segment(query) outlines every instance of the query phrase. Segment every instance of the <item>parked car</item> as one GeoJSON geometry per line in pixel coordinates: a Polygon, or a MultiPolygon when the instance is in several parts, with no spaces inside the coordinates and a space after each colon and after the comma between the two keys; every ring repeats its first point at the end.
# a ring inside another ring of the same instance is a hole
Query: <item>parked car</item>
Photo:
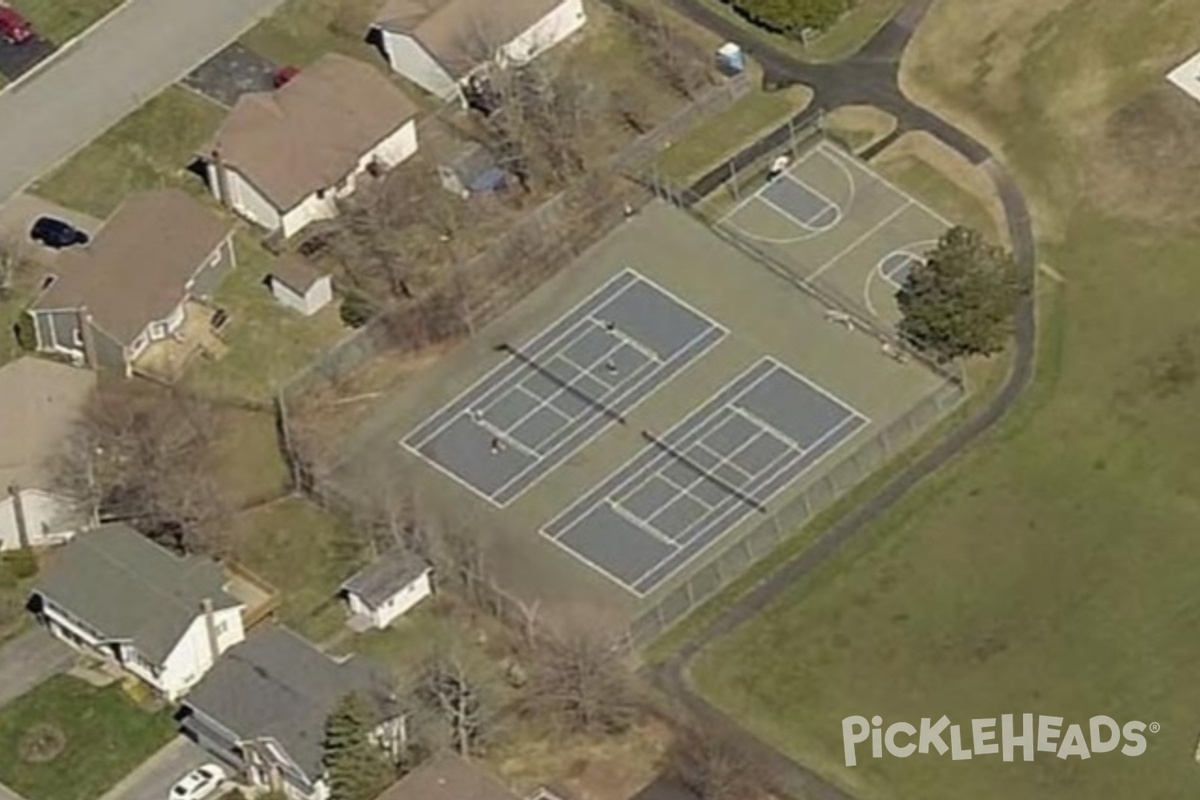
{"type": "Polygon", "coordinates": [[[299,72],[299,68],[289,65],[277,68],[272,75],[272,82],[275,89],[281,88],[291,81],[299,72]]]}
{"type": "Polygon", "coordinates": [[[30,230],[30,237],[50,248],[57,249],[86,244],[89,240],[88,234],[66,222],[52,217],[43,216],[37,219],[30,230]]]}
{"type": "Polygon", "coordinates": [[[201,766],[190,772],[182,778],[172,787],[168,800],[202,800],[217,791],[228,777],[226,770],[218,764],[210,763],[201,766]]]}
{"type": "Polygon", "coordinates": [[[30,24],[15,9],[0,4],[0,38],[11,44],[18,45],[28,41],[33,38],[33,30],[30,24]]]}

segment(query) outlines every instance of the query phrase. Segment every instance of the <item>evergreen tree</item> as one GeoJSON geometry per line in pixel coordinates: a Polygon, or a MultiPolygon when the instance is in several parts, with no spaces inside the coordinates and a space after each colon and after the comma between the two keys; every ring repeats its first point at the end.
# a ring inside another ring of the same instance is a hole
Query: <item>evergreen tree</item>
{"type": "Polygon", "coordinates": [[[389,763],[384,751],[371,740],[370,733],[374,726],[369,704],[360,694],[352,693],[343,698],[328,717],[325,728],[324,761],[328,774],[332,800],[372,800],[395,778],[395,770],[389,763]]]}

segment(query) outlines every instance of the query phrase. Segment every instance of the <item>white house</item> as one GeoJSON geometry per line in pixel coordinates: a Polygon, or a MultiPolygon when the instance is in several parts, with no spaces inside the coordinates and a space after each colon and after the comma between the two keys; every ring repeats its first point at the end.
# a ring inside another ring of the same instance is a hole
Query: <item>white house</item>
{"type": "Polygon", "coordinates": [[[341,584],[341,593],[352,616],[351,626],[384,628],[432,593],[431,569],[423,560],[403,551],[392,551],[385,554],[341,584]]]}
{"type": "Polygon", "coordinates": [[[176,700],[199,682],[225,651],[244,640],[243,605],[226,592],[226,579],[218,563],[200,556],[176,556],[121,522],[104,525],[75,537],[38,577],[29,604],[48,632],[78,649],[105,659],[144,681],[169,700],[176,700]]]}
{"type": "Polygon", "coordinates": [[[447,100],[458,98],[463,81],[494,63],[501,66],[527,63],[565,39],[586,24],[583,0],[505,0],[388,0],[380,10],[372,27],[372,37],[387,58],[393,70],[437,97],[447,100]]]}
{"type": "Polygon", "coordinates": [[[274,626],[256,630],[247,640],[228,653],[185,699],[177,716],[183,733],[222,761],[237,768],[242,782],[254,787],[280,791],[293,800],[328,800],[330,788],[324,763],[325,721],[341,700],[352,692],[361,696],[373,717],[372,741],[394,752],[403,733],[403,716],[392,689],[390,676],[357,656],[335,660],[292,631],[274,626]]]}
{"type": "Polygon", "coordinates": [[[232,224],[180,189],[163,189],[130,194],[87,245],[62,253],[44,282],[45,288],[26,311],[33,320],[37,350],[68,357],[78,364],[131,374],[134,362],[155,342],[173,336],[185,322],[189,299],[209,300],[225,276],[237,266],[232,224]]]}
{"type": "Polygon", "coordinates": [[[221,125],[212,143],[199,155],[206,163],[208,185],[217,199],[252,222],[288,238],[314,221],[337,216],[337,201],[352,194],[365,174],[380,174],[413,155],[418,147],[415,119],[419,108],[396,86],[369,64],[338,54],[327,54],[274,91],[242,95],[221,125]]]}
{"type": "Polygon", "coordinates": [[[70,502],[54,490],[52,461],[64,448],[96,383],[96,374],[59,363],[27,356],[0,367],[0,551],[25,545],[36,547],[62,543],[88,522],[75,513],[70,502]]]}
{"type": "Polygon", "coordinates": [[[311,263],[300,257],[292,254],[284,254],[277,259],[268,278],[268,285],[273,297],[283,305],[307,316],[314,314],[330,303],[333,298],[331,277],[315,268],[311,263]]]}

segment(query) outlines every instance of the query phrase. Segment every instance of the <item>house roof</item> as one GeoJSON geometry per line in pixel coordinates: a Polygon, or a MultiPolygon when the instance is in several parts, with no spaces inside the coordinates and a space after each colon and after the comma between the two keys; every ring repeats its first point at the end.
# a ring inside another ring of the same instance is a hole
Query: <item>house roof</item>
{"type": "Polygon", "coordinates": [[[111,523],[79,535],[61,549],[52,563],[39,577],[33,589],[113,640],[130,640],[149,661],[162,664],[200,612],[202,600],[211,600],[215,609],[228,609],[240,604],[223,590],[225,579],[219,565],[204,556],[176,556],[123,523],[111,523]]]}
{"type": "Polygon", "coordinates": [[[371,607],[378,607],[429,569],[428,565],[420,558],[404,550],[394,549],[375,560],[343,583],[341,588],[358,596],[371,607]]]}
{"type": "Polygon", "coordinates": [[[663,773],[634,796],[631,800],[701,800],[698,796],[675,776],[668,773],[663,773]]]}
{"type": "Polygon", "coordinates": [[[243,95],[225,119],[204,156],[212,161],[216,152],[222,161],[245,177],[280,210],[290,209],[309,195],[332,186],[355,170],[362,156],[417,115],[418,106],[375,67],[340,54],[327,54],[306,68],[278,90],[243,95]]]}
{"type": "Polygon", "coordinates": [[[86,307],[97,325],[124,345],[132,342],[150,322],[166,318],[185,297],[187,284],[212,253],[233,232],[233,226],[179,189],[164,189],[130,195],[99,230],[89,245],[64,252],[54,270],[58,280],[32,304],[34,309],[77,309],[86,307]]]}
{"type": "Polygon", "coordinates": [[[489,51],[508,43],[532,27],[561,4],[563,0],[443,0],[387,0],[376,16],[376,25],[387,30],[409,35],[424,47],[452,77],[461,78],[493,55],[489,51]]]}
{"type": "Polygon", "coordinates": [[[509,790],[491,773],[476,763],[452,753],[447,753],[432,758],[406,775],[379,795],[377,800],[518,800],[518,796],[509,790]]]}
{"type": "Polygon", "coordinates": [[[285,253],[276,260],[270,272],[271,276],[293,290],[302,295],[326,274],[318,269],[309,261],[295,254],[285,253]]]}
{"type": "Polygon", "coordinates": [[[59,453],[79,418],[96,383],[96,373],[47,360],[27,356],[0,367],[0,444],[0,493],[15,484],[25,488],[49,489],[51,481],[51,461],[59,453]]]}
{"type": "Polygon", "coordinates": [[[203,713],[245,741],[261,738],[275,739],[311,780],[322,774],[323,739],[326,719],[343,697],[358,690],[377,703],[382,719],[393,699],[385,676],[357,657],[339,663],[287,628],[271,626],[256,630],[243,642],[228,650],[187,697],[184,704],[203,713]]]}

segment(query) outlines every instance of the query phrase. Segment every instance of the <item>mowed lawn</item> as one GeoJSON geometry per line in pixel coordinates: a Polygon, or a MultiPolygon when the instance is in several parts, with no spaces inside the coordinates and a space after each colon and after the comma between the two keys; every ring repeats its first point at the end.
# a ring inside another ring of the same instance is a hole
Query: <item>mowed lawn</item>
{"type": "Polygon", "coordinates": [[[124,0],[18,0],[12,3],[31,24],[40,35],[56,43],[61,44],[82,33],[91,25],[120,5],[124,0]]]}
{"type": "Polygon", "coordinates": [[[1163,73],[1197,47],[1200,6],[1181,0],[1159,3],[1151,15],[1138,0],[1064,0],[1040,5],[943,0],[931,10],[906,64],[906,89],[944,115],[961,120],[1005,155],[1034,204],[1042,261],[1065,277],[1040,289],[1042,326],[1036,385],[998,431],[922,487],[813,577],[792,587],[761,615],[704,653],[692,675],[703,692],[750,729],[866,800],[1075,800],[1191,797],[1200,788],[1200,770],[1193,758],[1200,732],[1200,635],[1200,550],[1195,543],[1200,517],[1200,317],[1200,183],[1200,106],[1164,82],[1163,73]],[[841,720],[848,715],[882,716],[887,723],[947,715],[961,724],[1008,713],[1057,715],[1084,726],[1093,714],[1161,724],[1143,756],[1099,754],[1085,761],[1038,753],[1035,763],[1004,763],[997,755],[958,761],[932,755],[864,760],[852,770],[842,764],[841,720]]]}
{"type": "Polygon", "coordinates": [[[29,800],[93,800],[167,743],[176,732],[168,712],[150,713],[139,708],[124,695],[118,684],[99,689],[75,678],[62,675],[54,677],[0,709],[0,782],[29,800]],[[20,757],[21,743],[31,726],[52,726],[62,734],[63,749],[56,757],[40,763],[20,757]]]}

